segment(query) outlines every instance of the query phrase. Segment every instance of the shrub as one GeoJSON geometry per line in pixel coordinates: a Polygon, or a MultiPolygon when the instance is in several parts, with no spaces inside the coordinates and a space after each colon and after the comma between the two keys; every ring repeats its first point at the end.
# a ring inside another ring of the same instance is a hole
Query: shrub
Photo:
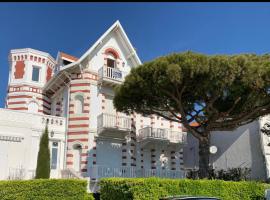
{"type": "Polygon", "coordinates": [[[40,142],[38,155],[36,171],[36,178],[50,178],[50,155],[49,146],[48,129],[48,124],[46,124],[45,130],[43,134],[42,135],[40,142]]]}
{"type": "Polygon", "coordinates": [[[4,181],[0,181],[0,200],[27,200],[31,199],[38,200],[75,200],[73,199],[80,200],[92,200],[94,199],[92,195],[87,193],[87,181],[83,180],[71,179],[37,179],[33,180],[22,180],[4,181]]]}
{"type": "Polygon", "coordinates": [[[212,169],[210,170],[209,177],[211,179],[217,179],[229,181],[237,181],[250,180],[250,176],[251,170],[250,168],[242,168],[238,167],[240,168],[228,168],[227,170],[219,169],[221,170],[212,169]]]}
{"type": "Polygon", "coordinates": [[[93,197],[93,193],[87,193],[84,199],[85,200],[95,200],[94,195],[93,197]]]}
{"type": "Polygon", "coordinates": [[[107,178],[105,179],[101,179],[100,185],[102,189],[100,191],[102,200],[119,200],[117,199],[126,200],[157,200],[162,197],[180,195],[210,196],[218,197],[224,200],[249,200],[253,199],[255,200],[264,199],[264,195],[265,185],[257,182],[251,182],[243,181],[237,182],[218,180],[201,180],[179,179],[144,178],[129,179],[121,178],[107,178]]]}
{"type": "MultiPolygon", "coordinates": [[[[240,167],[236,168],[228,168],[227,170],[221,169],[216,169],[210,168],[209,171],[209,179],[216,179],[228,181],[246,181],[251,179],[250,175],[251,171],[251,169],[246,167],[245,168],[241,168],[240,167]]],[[[199,179],[198,170],[191,170],[187,172],[187,178],[192,179],[199,179]]]]}

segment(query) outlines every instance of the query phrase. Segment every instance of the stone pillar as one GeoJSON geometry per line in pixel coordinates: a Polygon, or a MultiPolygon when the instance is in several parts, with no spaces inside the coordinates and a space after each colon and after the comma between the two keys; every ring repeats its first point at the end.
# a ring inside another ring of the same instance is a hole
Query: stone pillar
{"type": "Polygon", "coordinates": [[[171,151],[171,170],[176,170],[176,162],[175,151],[171,151]]]}
{"type": "Polygon", "coordinates": [[[126,141],[122,143],[122,165],[123,167],[127,166],[127,142],[126,141]]]}
{"type": "Polygon", "coordinates": [[[154,170],[156,169],[156,152],[155,148],[152,148],[151,151],[151,169],[154,170]]]}
{"type": "Polygon", "coordinates": [[[136,167],[136,126],[135,121],[135,117],[134,113],[131,120],[131,124],[130,141],[130,166],[132,167],[136,167]]]}
{"type": "Polygon", "coordinates": [[[181,148],[179,152],[179,158],[180,170],[184,170],[184,166],[183,153],[183,148],[181,148]]]}

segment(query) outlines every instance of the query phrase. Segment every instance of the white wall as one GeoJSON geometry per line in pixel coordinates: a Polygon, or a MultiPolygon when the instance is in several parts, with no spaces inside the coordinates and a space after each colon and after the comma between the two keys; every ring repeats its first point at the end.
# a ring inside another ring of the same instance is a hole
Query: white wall
{"type": "Polygon", "coordinates": [[[58,156],[59,160],[58,169],[51,173],[51,177],[55,178],[60,177],[60,170],[63,169],[64,164],[63,161],[64,156],[65,128],[65,119],[60,117],[46,116],[37,114],[33,114],[19,111],[8,110],[4,109],[0,109],[0,158],[0,179],[7,179],[9,175],[15,175],[15,171],[21,169],[23,170],[25,174],[24,179],[32,178],[36,169],[37,157],[39,146],[40,137],[44,130],[45,126],[45,117],[50,119],[48,127],[49,130],[50,146],[52,141],[58,141],[60,145],[59,148],[59,154],[58,156]],[[12,139],[20,138],[22,139],[19,141],[9,141],[12,139]],[[54,130],[54,135],[52,138],[50,134],[54,130]],[[62,125],[60,125],[60,121],[62,121],[62,125]]]}

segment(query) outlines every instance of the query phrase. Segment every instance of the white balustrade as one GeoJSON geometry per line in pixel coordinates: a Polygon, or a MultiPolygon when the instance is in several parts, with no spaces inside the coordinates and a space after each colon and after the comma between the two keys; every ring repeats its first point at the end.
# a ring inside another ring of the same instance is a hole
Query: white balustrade
{"type": "Polygon", "coordinates": [[[106,113],[101,113],[97,118],[97,126],[98,130],[105,128],[112,128],[129,131],[131,128],[131,120],[130,118],[125,116],[117,115],[106,113]]]}
{"type": "Polygon", "coordinates": [[[117,168],[102,166],[94,166],[89,168],[90,178],[92,179],[96,179],[108,177],[123,177],[127,178],[146,177],[151,177],[172,178],[185,178],[185,171],[179,170],[158,169],[137,169],[134,167],[121,167],[117,168]]]}
{"type": "Polygon", "coordinates": [[[99,81],[100,80],[106,79],[111,80],[121,82],[124,80],[123,73],[123,72],[116,68],[113,68],[104,66],[102,67],[98,70],[99,81]]]}
{"type": "Polygon", "coordinates": [[[186,134],[185,132],[171,131],[170,129],[166,129],[149,127],[146,127],[141,129],[140,128],[138,137],[141,141],[142,140],[149,138],[161,139],[168,140],[171,142],[177,143],[181,142],[182,143],[186,143],[186,134]]]}

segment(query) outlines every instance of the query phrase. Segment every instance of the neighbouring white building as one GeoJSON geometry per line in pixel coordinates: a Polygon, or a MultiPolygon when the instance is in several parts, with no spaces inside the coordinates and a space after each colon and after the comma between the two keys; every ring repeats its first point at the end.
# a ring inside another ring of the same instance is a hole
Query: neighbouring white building
{"type": "MultiPolygon", "coordinates": [[[[121,83],[132,68],[142,63],[118,20],[95,42],[93,46],[79,58],[60,52],[58,54],[56,60],[47,53],[28,48],[11,50],[9,57],[10,66],[9,71],[9,81],[5,109],[0,109],[0,179],[34,178],[40,137],[48,120],[51,155],[51,178],[72,177],[84,177],[95,183],[99,178],[116,176],[125,177],[143,177],[154,176],[176,178],[181,178],[185,176],[185,168],[196,168],[198,146],[193,138],[187,134],[181,124],[169,121],[157,116],[144,116],[137,114],[130,116],[117,112],[113,106],[113,86],[121,83]],[[135,122],[135,128],[131,122],[132,118],[135,122]]],[[[226,134],[213,133],[211,141],[218,149],[217,154],[211,156],[211,160],[217,168],[224,166],[224,155],[230,162],[230,157],[235,156],[234,160],[230,163],[226,163],[226,167],[238,167],[238,162],[248,160],[254,169],[262,172],[253,178],[268,178],[270,147],[268,147],[268,137],[260,135],[260,120],[245,127],[241,127],[236,130],[237,134],[226,134]],[[257,158],[258,162],[254,163],[250,155],[257,158]],[[246,152],[246,157],[241,157],[241,152],[246,152]],[[248,135],[252,135],[253,141],[246,137],[248,135]],[[258,140],[255,146],[250,143],[258,140]]]]}

